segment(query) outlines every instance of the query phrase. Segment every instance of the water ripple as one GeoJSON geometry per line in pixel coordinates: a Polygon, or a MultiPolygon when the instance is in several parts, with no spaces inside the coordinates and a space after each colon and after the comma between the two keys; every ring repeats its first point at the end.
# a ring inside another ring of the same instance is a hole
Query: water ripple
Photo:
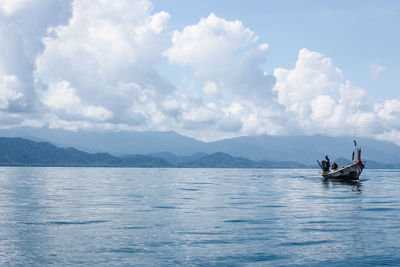
{"type": "Polygon", "coordinates": [[[316,170],[252,169],[161,169],[109,168],[0,168],[0,265],[9,266],[97,266],[320,266],[397,266],[400,261],[400,193],[400,170],[364,170],[360,183],[344,183],[321,180],[316,170]]]}

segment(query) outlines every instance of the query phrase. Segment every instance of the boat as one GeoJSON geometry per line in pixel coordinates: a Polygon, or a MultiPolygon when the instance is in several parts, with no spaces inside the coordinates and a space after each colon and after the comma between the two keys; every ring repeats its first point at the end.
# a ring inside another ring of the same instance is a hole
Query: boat
{"type": "MultiPolygon", "coordinates": [[[[338,180],[351,181],[358,180],[365,166],[365,162],[361,162],[361,148],[357,148],[357,159],[356,161],[344,166],[339,168],[335,166],[334,165],[332,169],[326,168],[327,167],[322,164],[318,161],[319,165],[321,166],[322,170],[320,173],[324,179],[333,179],[338,180]]],[[[332,164],[333,165],[336,163],[332,164]]]]}

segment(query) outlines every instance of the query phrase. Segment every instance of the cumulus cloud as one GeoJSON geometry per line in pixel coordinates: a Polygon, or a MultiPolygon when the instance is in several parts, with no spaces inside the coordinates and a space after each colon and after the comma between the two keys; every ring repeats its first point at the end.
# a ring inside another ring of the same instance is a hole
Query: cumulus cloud
{"type": "Polygon", "coordinates": [[[293,70],[278,68],[274,70],[274,76],[278,79],[274,89],[278,94],[278,101],[285,106],[288,111],[297,113],[302,118],[306,118],[311,112],[311,106],[309,101],[316,98],[321,95],[325,94],[329,94],[339,87],[342,79],[342,75],[341,70],[334,66],[331,60],[316,52],[311,51],[307,49],[302,49],[299,53],[298,59],[293,70]]]}
{"type": "Polygon", "coordinates": [[[286,107],[286,110],[292,119],[291,123],[299,126],[295,131],[310,134],[348,135],[355,131],[360,132],[365,136],[385,138],[391,141],[397,137],[397,130],[400,126],[400,100],[396,99],[386,101],[383,105],[372,103],[364,89],[356,87],[349,81],[343,80],[342,71],[334,65],[331,59],[319,53],[305,49],[301,49],[294,69],[277,68],[274,72],[277,82],[274,89],[277,93],[279,102],[286,107]]]}
{"type": "Polygon", "coordinates": [[[283,109],[274,99],[273,89],[275,82],[275,77],[266,73],[261,68],[267,61],[268,44],[257,44],[258,36],[240,21],[229,21],[219,17],[212,12],[207,18],[202,18],[197,24],[187,26],[181,31],[174,31],[172,37],[172,46],[164,52],[170,64],[177,66],[189,82],[185,84],[190,89],[190,93],[198,97],[201,104],[197,109],[201,116],[183,117],[186,125],[204,125],[207,121],[207,127],[220,136],[261,133],[275,133],[278,127],[268,127],[276,124],[282,114],[276,116],[283,109]]]}
{"type": "Polygon", "coordinates": [[[17,77],[14,75],[4,75],[1,77],[0,75],[0,109],[7,110],[10,106],[14,104],[18,105],[18,100],[20,100],[24,95],[20,92],[21,86],[20,82],[19,82],[17,77]]]}
{"type": "Polygon", "coordinates": [[[67,116],[71,115],[85,118],[97,121],[104,121],[113,117],[112,113],[103,107],[90,105],[85,105],[82,101],[76,94],[76,90],[70,87],[69,83],[65,81],[58,82],[60,83],[50,85],[49,89],[43,92],[42,99],[43,103],[49,107],[52,110],[56,112],[64,112],[67,116]]]}
{"type": "Polygon", "coordinates": [[[197,25],[186,26],[182,32],[174,31],[172,39],[173,46],[165,52],[171,63],[196,67],[200,67],[208,66],[211,60],[222,68],[226,66],[222,65],[226,60],[230,59],[233,52],[243,47],[253,43],[257,40],[257,36],[249,29],[244,27],[242,21],[228,21],[218,17],[213,12],[206,18],[201,19],[197,25]]]}
{"type": "MultiPolygon", "coordinates": [[[[161,52],[168,44],[168,36],[165,30],[170,17],[168,13],[162,12],[151,14],[151,3],[146,0],[130,1],[83,1],[74,1],[73,10],[73,15],[68,25],[48,29],[53,34],[43,40],[46,48],[42,55],[36,59],[37,67],[35,75],[51,87],[63,81],[67,82],[75,89],[75,94],[85,101],[91,107],[100,106],[107,110],[112,111],[114,123],[136,123],[143,120],[149,111],[145,106],[154,105],[158,106],[160,98],[174,90],[173,85],[159,73],[157,69],[162,59],[161,52]]],[[[109,118],[104,112],[100,112],[100,118],[109,118]]],[[[87,115],[81,119],[89,119],[87,115]]],[[[92,111],[100,111],[98,108],[92,111]]]]}
{"type": "Polygon", "coordinates": [[[35,99],[35,80],[33,76],[33,72],[35,68],[35,58],[43,51],[44,47],[41,39],[48,35],[47,28],[49,27],[67,23],[70,16],[70,1],[58,0],[54,1],[50,0],[37,1],[23,0],[12,1],[8,0],[2,0],[0,4],[0,81],[2,88],[2,109],[6,108],[12,111],[32,111],[35,99]]]}
{"type": "Polygon", "coordinates": [[[397,126],[400,127],[400,103],[400,99],[393,99],[385,101],[383,105],[377,105],[376,108],[379,117],[384,120],[386,121],[390,121],[399,123],[397,126]]]}
{"type": "Polygon", "coordinates": [[[190,68],[193,72],[193,78],[205,84],[204,89],[209,93],[212,86],[219,89],[218,91],[224,96],[228,96],[231,98],[251,98],[256,101],[261,98],[267,101],[271,96],[271,90],[275,82],[273,75],[266,75],[262,70],[260,66],[266,62],[268,44],[255,45],[258,38],[253,31],[245,27],[241,21],[228,21],[212,13],[206,18],[201,19],[199,23],[195,25],[186,26],[182,32],[174,31],[172,39],[172,46],[164,53],[168,58],[170,63],[178,66],[190,68]]]}

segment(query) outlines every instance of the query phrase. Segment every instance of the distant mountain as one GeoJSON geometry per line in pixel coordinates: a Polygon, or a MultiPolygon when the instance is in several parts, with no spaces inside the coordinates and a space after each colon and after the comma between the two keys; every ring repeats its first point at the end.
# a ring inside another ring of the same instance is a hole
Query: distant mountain
{"type": "Polygon", "coordinates": [[[218,152],[213,154],[205,156],[195,161],[183,163],[182,167],[209,168],[253,168],[255,164],[254,162],[248,159],[239,157],[233,157],[224,153],[218,152]]]}
{"type": "MultiPolygon", "coordinates": [[[[0,166],[93,166],[116,167],[178,167],[201,168],[301,168],[318,167],[315,165],[307,165],[293,161],[278,162],[267,160],[256,161],[243,157],[235,157],[225,153],[219,152],[210,154],[198,153],[188,156],[178,156],[171,153],[157,153],[150,155],[144,155],[136,154],[117,157],[106,153],[89,153],[78,150],[74,148],[61,148],[46,142],[37,142],[20,138],[10,138],[0,137],[0,166]]],[[[373,161],[367,161],[367,168],[400,168],[400,164],[384,164],[373,161]]],[[[348,164],[350,162],[342,157],[335,160],[340,166],[348,164]]]]}
{"type": "Polygon", "coordinates": [[[156,167],[160,168],[173,167],[176,165],[171,163],[170,163],[161,158],[159,158],[147,155],[126,155],[128,156],[123,156],[119,158],[120,160],[120,164],[123,166],[147,167],[156,167]]]}
{"type": "Polygon", "coordinates": [[[148,155],[151,156],[164,159],[165,161],[170,163],[176,166],[179,166],[185,163],[190,162],[196,161],[207,155],[208,154],[202,153],[197,153],[187,156],[179,156],[169,152],[161,152],[157,153],[152,153],[148,155]]]}
{"type": "Polygon", "coordinates": [[[389,164],[381,163],[371,160],[367,160],[365,165],[367,169],[400,169],[400,164],[389,164]]]}
{"type": "Polygon", "coordinates": [[[256,166],[259,168],[319,168],[319,166],[310,165],[306,165],[298,162],[290,161],[286,161],[278,162],[266,160],[261,160],[263,161],[256,161],[256,166]]]}
{"type": "Polygon", "coordinates": [[[116,132],[93,132],[79,131],[75,132],[59,129],[20,127],[21,128],[4,129],[0,129],[0,136],[5,137],[20,137],[36,141],[45,141],[63,147],[74,147],[81,150],[92,153],[97,152],[106,152],[115,155],[140,154],[148,154],[157,152],[166,151],[179,155],[189,155],[202,151],[202,146],[206,143],[187,137],[183,136],[171,131],[167,132],[130,132],[126,131],[116,132]]]}
{"type": "Polygon", "coordinates": [[[46,142],[37,142],[20,138],[8,138],[2,137],[0,140],[0,166],[93,166],[116,167],[180,167],[203,168],[271,168],[280,167],[284,168],[299,167],[307,167],[304,165],[292,162],[288,163],[280,162],[261,161],[257,162],[241,157],[233,157],[227,154],[219,152],[208,155],[203,153],[199,153],[184,157],[177,156],[171,153],[157,153],[161,157],[156,157],[152,155],[127,155],[119,157],[113,156],[107,153],[96,153],[92,154],[78,150],[74,148],[61,148],[46,142]]]}
{"type": "MultiPolygon", "coordinates": [[[[366,160],[366,162],[365,167],[368,169],[396,169],[400,168],[400,164],[392,164],[382,163],[371,160],[366,160]]],[[[339,167],[347,165],[351,163],[352,161],[349,160],[344,158],[339,158],[334,160],[338,165],[339,167]]]]}
{"type": "MultiPolygon", "coordinates": [[[[146,154],[161,158],[174,164],[189,162],[188,158],[197,153],[209,154],[221,152],[237,157],[247,158],[254,161],[267,160],[273,162],[294,162],[317,167],[316,159],[322,159],[327,153],[331,159],[340,158],[351,158],[353,146],[353,137],[305,136],[271,136],[265,135],[247,136],[225,139],[213,142],[204,142],[180,135],[174,132],[89,132],[81,131],[73,132],[64,130],[43,128],[26,128],[0,129],[0,136],[15,137],[22,137],[38,141],[46,141],[62,147],[73,147],[88,152],[107,152],[115,156],[131,154],[146,154]],[[177,156],[168,155],[169,152],[177,156]]],[[[362,149],[362,160],[381,162],[385,164],[400,165],[400,146],[392,143],[365,138],[358,138],[357,143],[362,149]]]]}
{"type": "Polygon", "coordinates": [[[332,165],[334,161],[339,167],[347,165],[351,163],[352,161],[349,160],[341,157],[342,158],[338,158],[331,161],[331,163],[332,165]]]}
{"type": "Polygon", "coordinates": [[[166,162],[162,159],[146,156],[137,155],[121,158],[113,156],[107,153],[99,153],[91,154],[72,148],[60,148],[46,142],[36,142],[20,138],[0,138],[0,165],[5,166],[89,166],[142,167],[172,167],[173,165],[166,162]]]}
{"type": "MultiPolygon", "coordinates": [[[[309,165],[315,164],[317,159],[321,159],[328,154],[330,158],[351,157],[353,146],[353,139],[344,137],[330,137],[317,135],[315,136],[274,136],[260,135],[258,136],[248,136],[221,140],[207,144],[212,150],[221,151],[236,156],[246,157],[253,160],[260,160],[267,159],[273,161],[294,161],[309,165]]],[[[390,164],[396,164],[400,163],[400,147],[392,143],[365,138],[357,138],[358,145],[362,147],[362,159],[367,159],[390,164]]]]}
{"type": "Polygon", "coordinates": [[[306,165],[294,162],[274,162],[265,160],[263,161],[253,161],[246,158],[240,157],[234,157],[228,154],[220,152],[218,152],[210,155],[206,155],[199,159],[194,161],[183,163],[181,167],[204,168],[306,168],[306,165]]]}

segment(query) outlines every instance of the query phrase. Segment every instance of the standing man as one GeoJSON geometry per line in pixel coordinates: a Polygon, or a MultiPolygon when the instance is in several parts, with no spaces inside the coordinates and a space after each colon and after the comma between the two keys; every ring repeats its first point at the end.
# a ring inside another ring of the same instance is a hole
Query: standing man
{"type": "Polygon", "coordinates": [[[330,167],[330,158],[329,160],[328,155],[325,156],[326,162],[326,169],[327,167],[326,171],[329,171],[330,167]]]}

